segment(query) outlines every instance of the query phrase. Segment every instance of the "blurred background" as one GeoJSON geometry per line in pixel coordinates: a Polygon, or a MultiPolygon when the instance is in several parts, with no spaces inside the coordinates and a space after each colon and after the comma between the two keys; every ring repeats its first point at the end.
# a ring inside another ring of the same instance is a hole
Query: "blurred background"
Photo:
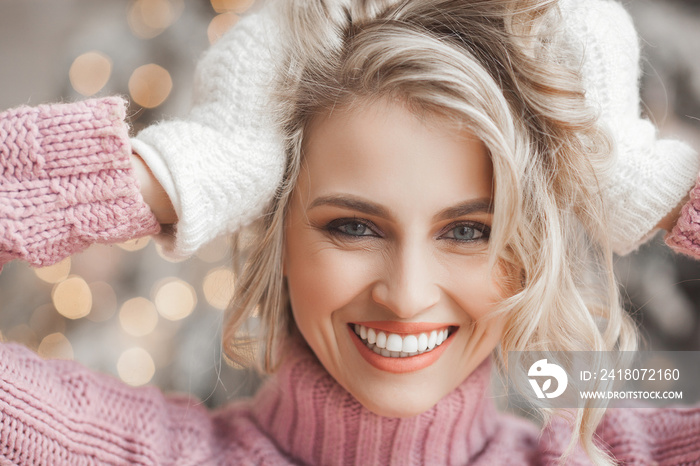
{"type": "MultiPolygon", "coordinates": [[[[111,374],[134,386],[153,384],[167,391],[190,392],[212,407],[255,390],[259,380],[249,372],[228,368],[220,353],[221,314],[234,290],[227,238],[220,238],[185,262],[169,262],[149,239],[111,246],[95,246],[52,267],[37,270],[17,262],[6,265],[0,277],[0,331],[5,341],[20,341],[44,357],[74,359],[93,369],[111,374]]],[[[253,0],[1,0],[0,5],[0,109],[117,94],[130,99],[129,113],[134,132],[156,120],[184,115],[189,106],[194,65],[203,51],[238,20],[240,14],[255,7],[253,0]]],[[[634,17],[643,42],[644,67],[643,94],[647,115],[657,123],[663,136],[681,138],[700,149],[700,5],[691,0],[627,0],[625,4],[634,17]]],[[[659,235],[637,253],[617,260],[617,271],[628,308],[640,324],[650,349],[700,350],[698,307],[700,300],[700,267],[694,261],[672,254],[659,235]]]]}

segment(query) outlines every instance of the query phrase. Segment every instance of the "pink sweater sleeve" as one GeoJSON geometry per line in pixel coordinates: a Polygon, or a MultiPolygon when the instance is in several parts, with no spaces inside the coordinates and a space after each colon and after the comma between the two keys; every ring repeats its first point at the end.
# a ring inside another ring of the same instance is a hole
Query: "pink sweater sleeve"
{"type": "Polygon", "coordinates": [[[620,464],[654,464],[662,466],[672,466],[684,464],[700,464],[700,405],[691,407],[667,408],[625,408],[609,409],[598,428],[597,433],[603,447],[609,449],[620,464]]]}
{"type": "Polygon", "coordinates": [[[131,238],[157,233],[160,229],[154,216],[140,194],[140,187],[131,166],[131,149],[125,117],[125,102],[118,96],[66,104],[43,105],[36,107],[21,107],[0,113],[0,265],[14,259],[23,259],[36,266],[50,265],[97,242],[106,243],[124,241],[131,238]]]}
{"type": "Polygon", "coordinates": [[[695,185],[689,194],[689,201],[684,205],[674,228],[665,237],[665,241],[667,245],[677,252],[690,256],[700,260],[700,174],[695,185]]]}
{"type": "Polygon", "coordinates": [[[217,464],[217,423],[207,410],[194,400],[187,398],[166,398],[154,387],[135,388],[126,386],[112,377],[92,372],[73,361],[45,361],[26,348],[15,344],[0,344],[0,463],[54,465],[95,464],[187,464],[192,465],[217,464]]]}

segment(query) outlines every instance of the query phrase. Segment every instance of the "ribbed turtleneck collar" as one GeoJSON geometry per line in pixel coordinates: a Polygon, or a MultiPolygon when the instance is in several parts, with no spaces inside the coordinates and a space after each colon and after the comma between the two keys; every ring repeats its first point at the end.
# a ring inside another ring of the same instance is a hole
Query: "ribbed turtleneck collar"
{"type": "Polygon", "coordinates": [[[308,348],[300,349],[286,359],[274,377],[267,381],[256,396],[253,412],[258,424],[278,446],[295,460],[308,464],[466,464],[480,454],[497,428],[497,412],[489,395],[490,361],[486,361],[458,387],[429,410],[417,416],[409,418],[391,418],[379,416],[366,409],[329,375],[308,348]]]}

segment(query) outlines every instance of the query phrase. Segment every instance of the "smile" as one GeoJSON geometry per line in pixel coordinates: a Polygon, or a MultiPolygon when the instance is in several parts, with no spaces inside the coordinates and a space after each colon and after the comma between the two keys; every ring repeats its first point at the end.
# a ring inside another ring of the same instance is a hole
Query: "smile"
{"type": "Polygon", "coordinates": [[[445,351],[452,341],[459,327],[447,324],[388,322],[373,322],[351,323],[347,326],[350,337],[362,357],[371,365],[380,370],[392,373],[406,373],[423,369],[435,363],[445,351]]]}
{"type": "Polygon", "coordinates": [[[385,357],[402,358],[414,356],[431,351],[442,344],[449,336],[449,327],[416,334],[401,335],[396,333],[390,333],[386,332],[359,324],[354,324],[354,330],[368,348],[378,354],[385,357]]]}

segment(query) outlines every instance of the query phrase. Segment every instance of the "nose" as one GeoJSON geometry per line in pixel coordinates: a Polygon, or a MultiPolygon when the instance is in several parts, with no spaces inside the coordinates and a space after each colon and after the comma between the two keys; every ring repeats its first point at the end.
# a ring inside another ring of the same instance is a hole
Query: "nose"
{"type": "Polygon", "coordinates": [[[372,297],[374,301],[390,310],[399,318],[406,319],[413,317],[437,304],[440,299],[440,289],[436,281],[434,258],[426,245],[415,242],[413,244],[402,246],[394,254],[388,253],[384,274],[375,284],[372,289],[372,297]]]}

